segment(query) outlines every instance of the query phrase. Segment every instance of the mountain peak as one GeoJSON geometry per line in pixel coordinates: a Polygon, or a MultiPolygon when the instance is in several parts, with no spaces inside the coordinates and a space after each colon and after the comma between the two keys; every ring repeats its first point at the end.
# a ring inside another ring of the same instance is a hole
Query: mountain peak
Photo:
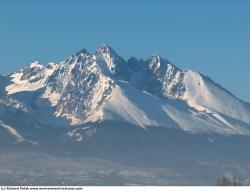
{"type": "Polygon", "coordinates": [[[85,49],[83,49],[76,53],[76,56],[80,56],[81,54],[81,56],[85,55],[89,55],[88,51],[85,49]]]}
{"type": "MultiPolygon", "coordinates": [[[[248,104],[245,106],[240,100],[230,94],[211,80],[197,73],[183,71],[179,69],[166,59],[161,58],[159,54],[154,54],[146,60],[139,59],[132,57],[126,61],[121,57],[107,44],[103,44],[97,48],[95,54],[89,53],[84,49],[60,63],[49,64],[46,68],[37,61],[32,63],[21,71],[8,76],[4,85],[0,83],[0,95],[8,94],[10,97],[15,94],[27,96],[27,92],[35,98],[32,103],[36,104],[34,110],[41,107],[47,107],[44,111],[52,109],[53,113],[51,117],[67,119],[72,125],[109,119],[118,121],[117,117],[140,126],[146,126],[151,124],[170,125],[164,120],[169,117],[185,130],[194,132],[199,131],[210,131],[221,132],[226,128],[228,133],[236,134],[245,132],[245,125],[235,127],[231,119],[239,120],[250,125],[250,113],[248,104]],[[40,103],[44,99],[48,99],[50,105],[46,106],[40,103]],[[159,113],[160,117],[154,113],[159,113]]],[[[33,106],[29,100],[26,104],[30,107],[34,107],[33,106]]],[[[42,121],[46,118],[41,118],[42,121]]]]}
{"type": "Polygon", "coordinates": [[[159,54],[156,53],[152,54],[150,57],[149,55],[149,59],[151,59],[160,60],[161,58],[159,54]]]}
{"type": "Polygon", "coordinates": [[[110,49],[111,47],[109,44],[105,43],[102,44],[97,47],[98,50],[98,48],[101,49],[110,49]]]}
{"type": "Polygon", "coordinates": [[[115,51],[107,44],[103,44],[101,45],[96,48],[96,56],[109,57],[107,56],[112,57],[114,58],[119,57],[115,51]]]}
{"type": "Polygon", "coordinates": [[[176,70],[174,69],[180,70],[169,61],[168,60],[161,57],[160,56],[159,54],[153,54],[152,56],[148,57],[147,61],[146,61],[150,70],[154,72],[152,73],[157,73],[162,75],[166,73],[167,71],[172,70],[176,70]]]}
{"type": "Polygon", "coordinates": [[[109,45],[105,44],[103,44],[96,49],[96,51],[95,55],[97,60],[100,65],[106,69],[103,69],[112,75],[121,76],[126,73],[127,69],[126,68],[126,64],[125,60],[116,53],[109,45]]]}
{"type": "Polygon", "coordinates": [[[44,67],[42,64],[41,65],[39,61],[35,61],[31,63],[30,63],[29,67],[30,69],[35,68],[43,69],[44,67]]]}

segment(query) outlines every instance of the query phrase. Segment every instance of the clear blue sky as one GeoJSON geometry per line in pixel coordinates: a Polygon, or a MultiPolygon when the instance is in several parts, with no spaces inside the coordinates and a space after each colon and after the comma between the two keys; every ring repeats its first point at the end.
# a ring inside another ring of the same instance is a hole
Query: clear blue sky
{"type": "Polygon", "coordinates": [[[59,61],[83,48],[93,52],[97,46],[103,43],[108,43],[122,56],[126,59],[133,55],[144,59],[153,53],[158,53],[163,57],[168,59],[178,67],[195,69],[209,76],[237,96],[250,102],[250,1],[246,0],[181,0],[174,0],[170,1],[164,0],[128,0],[124,1],[114,0],[85,1],[69,0],[43,0],[39,1],[31,0],[0,0],[0,73],[4,75],[8,72],[18,70],[34,60],[38,60],[44,63],[51,61],[59,61]]]}

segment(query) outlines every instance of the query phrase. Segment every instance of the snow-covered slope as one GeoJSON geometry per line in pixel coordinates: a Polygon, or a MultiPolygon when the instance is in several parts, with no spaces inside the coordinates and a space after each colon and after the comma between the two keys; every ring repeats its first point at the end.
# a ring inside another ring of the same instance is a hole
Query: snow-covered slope
{"type": "Polygon", "coordinates": [[[89,53],[84,49],[64,60],[58,63],[50,63],[46,66],[39,64],[39,62],[34,62],[22,70],[5,77],[1,77],[0,80],[4,78],[9,79],[9,82],[0,86],[1,94],[0,100],[2,110],[0,114],[0,119],[5,124],[11,124],[11,119],[5,116],[5,106],[10,117],[12,115],[17,116],[16,112],[24,112],[22,109],[25,107],[25,119],[39,128],[46,126],[52,127],[57,126],[77,126],[109,120],[114,121],[122,121],[134,124],[143,128],[161,127],[182,129],[188,132],[195,133],[216,133],[226,135],[231,134],[250,135],[250,106],[234,96],[222,87],[203,75],[191,70],[182,71],[167,60],[155,54],[151,56],[145,61],[133,57],[126,61],[121,57],[110,47],[106,45],[99,46],[94,54],[89,53]],[[13,107],[11,103],[16,103],[13,105],[19,105],[15,110],[10,112],[10,108],[13,107]]]}
{"type": "Polygon", "coordinates": [[[186,91],[181,99],[188,101],[187,102],[190,106],[199,110],[210,113],[213,112],[217,112],[237,119],[245,122],[250,123],[250,112],[249,108],[246,103],[238,99],[229,92],[217,84],[216,84],[209,78],[202,75],[195,71],[187,70],[185,73],[184,82],[186,91]]]}
{"type": "Polygon", "coordinates": [[[15,73],[9,76],[13,79],[10,81],[14,82],[12,84],[6,87],[6,92],[7,90],[8,94],[13,94],[18,92],[27,91],[34,91],[45,86],[45,83],[48,77],[49,76],[53,73],[53,69],[49,68],[46,68],[37,61],[32,63],[29,66],[19,72],[15,73]]]}
{"type": "Polygon", "coordinates": [[[168,128],[180,128],[188,132],[195,133],[208,133],[231,134],[249,134],[249,125],[237,125],[238,121],[228,121],[224,118],[217,112],[203,112],[194,108],[190,108],[186,103],[180,100],[165,99],[161,99],[147,92],[143,91],[143,92],[131,86],[127,82],[119,81],[118,84],[112,93],[110,99],[105,103],[104,107],[105,119],[111,119],[109,120],[120,119],[126,121],[145,128],[155,126],[162,126],[168,128]]]}

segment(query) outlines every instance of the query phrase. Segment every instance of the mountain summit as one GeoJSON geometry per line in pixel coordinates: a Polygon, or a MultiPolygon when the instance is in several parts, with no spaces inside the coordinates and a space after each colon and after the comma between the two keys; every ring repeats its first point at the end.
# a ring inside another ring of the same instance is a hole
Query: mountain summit
{"type": "Polygon", "coordinates": [[[179,129],[191,133],[214,133],[224,135],[250,135],[250,108],[249,104],[239,99],[206,76],[192,70],[181,70],[168,61],[155,54],[144,60],[133,57],[126,61],[121,57],[108,45],[100,45],[93,54],[89,53],[84,49],[62,61],[58,63],[50,63],[46,66],[42,65],[37,61],[19,71],[6,76],[0,76],[0,125],[6,128],[15,137],[20,132],[19,140],[23,140],[29,135],[30,131],[34,132],[45,127],[57,128],[64,127],[68,128],[69,133],[73,138],[77,134],[77,140],[83,140],[77,129],[85,129],[93,124],[108,121],[126,122],[146,129],[154,127],[161,127],[179,129]],[[20,139],[21,134],[24,138],[20,139]]]}

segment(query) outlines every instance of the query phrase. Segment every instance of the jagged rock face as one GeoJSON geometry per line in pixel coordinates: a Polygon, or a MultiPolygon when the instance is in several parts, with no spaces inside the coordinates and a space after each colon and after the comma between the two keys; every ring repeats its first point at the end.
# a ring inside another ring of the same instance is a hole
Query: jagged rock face
{"type": "MultiPolygon", "coordinates": [[[[46,67],[54,68],[52,75],[48,77],[46,88],[44,96],[49,98],[53,93],[52,105],[56,107],[55,115],[72,119],[74,124],[82,121],[87,122],[92,121],[96,121],[102,118],[101,108],[105,101],[105,100],[109,99],[112,90],[115,86],[114,80],[123,80],[128,81],[138,89],[144,90],[161,97],[175,97],[180,96],[181,78],[181,71],[167,61],[160,58],[159,56],[155,55],[145,61],[141,60],[140,61],[135,58],[129,59],[127,63],[119,56],[115,52],[112,48],[105,45],[104,46],[98,47],[95,54],[91,56],[85,49],[72,56],[58,64],[46,67]],[[93,113],[95,114],[93,118],[93,113]]],[[[42,67],[33,67],[31,73],[44,69],[42,67]]]]}
{"type": "Polygon", "coordinates": [[[185,88],[182,82],[183,82],[184,73],[179,69],[170,63],[168,60],[160,58],[157,54],[150,57],[145,61],[139,60],[134,57],[128,60],[127,64],[131,72],[129,82],[139,89],[147,91],[154,95],[163,97],[168,98],[179,98],[184,94],[185,88]]]}
{"type": "Polygon", "coordinates": [[[42,72],[46,69],[45,68],[43,65],[39,64],[39,62],[37,61],[33,63],[28,67],[24,68],[22,71],[23,74],[21,78],[19,79],[24,80],[28,80],[30,83],[38,81],[42,79],[43,79],[45,74],[42,72]]]}
{"type": "Polygon", "coordinates": [[[95,55],[91,55],[85,50],[83,50],[66,60],[58,64],[53,74],[49,77],[46,92],[47,95],[55,94],[55,99],[53,104],[56,106],[56,115],[59,116],[71,117],[74,116],[72,119],[74,124],[83,121],[87,122],[100,119],[102,114],[100,111],[100,108],[105,100],[107,99],[114,86],[114,82],[107,76],[102,73],[102,69],[98,62],[99,62],[95,55]],[[96,116],[91,116],[94,112],[96,116]]]}
{"type": "MultiPolygon", "coordinates": [[[[46,124],[52,126],[60,119],[66,119],[72,125],[83,124],[106,120],[122,120],[145,128],[145,126],[174,126],[190,132],[213,132],[231,134],[249,134],[248,130],[250,122],[250,112],[249,105],[240,100],[211,80],[196,72],[188,70],[182,71],[167,60],[162,58],[156,54],[152,55],[145,60],[132,57],[126,61],[121,57],[110,47],[106,45],[99,46],[94,54],[89,53],[84,49],[64,60],[58,63],[51,63],[45,66],[35,62],[22,70],[4,77],[0,77],[0,92],[1,104],[8,105],[6,100],[11,99],[15,100],[15,105],[22,105],[29,110],[25,114],[34,121],[39,121],[39,124],[46,124]]],[[[17,110],[22,109],[17,107],[17,110]]]]}
{"type": "Polygon", "coordinates": [[[127,79],[129,74],[128,75],[127,67],[126,63],[124,59],[118,55],[116,53],[112,48],[106,45],[101,45],[103,46],[98,47],[94,56],[95,59],[98,64],[103,71],[105,73],[108,75],[112,74],[111,75],[121,79],[127,79]]]}

